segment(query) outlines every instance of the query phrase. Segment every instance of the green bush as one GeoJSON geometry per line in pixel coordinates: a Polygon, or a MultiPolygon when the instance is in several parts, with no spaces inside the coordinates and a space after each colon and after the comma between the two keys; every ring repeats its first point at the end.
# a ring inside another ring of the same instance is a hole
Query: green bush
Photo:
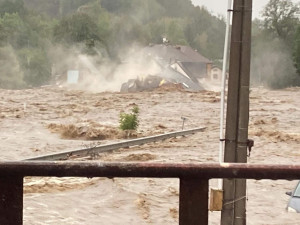
{"type": "Polygon", "coordinates": [[[137,130],[138,126],[139,126],[139,122],[138,118],[139,110],[138,106],[134,106],[129,114],[125,113],[124,112],[120,113],[120,121],[119,119],[120,125],[120,129],[123,130],[137,130]]]}

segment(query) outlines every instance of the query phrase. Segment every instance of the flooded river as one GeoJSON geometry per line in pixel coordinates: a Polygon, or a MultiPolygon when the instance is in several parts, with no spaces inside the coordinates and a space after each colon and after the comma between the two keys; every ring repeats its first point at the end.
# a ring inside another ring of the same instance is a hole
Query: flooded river
{"type": "MultiPolygon", "coordinates": [[[[188,129],[205,126],[207,130],[189,136],[174,138],[141,146],[118,150],[100,155],[96,160],[106,162],[161,162],[184,163],[218,162],[219,132],[219,116],[220,98],[219,93],[205,91],[192,93],[176,89],[163,89],[147,92],[122,94],[118,93],[96,93],[52,87],[26,90],[0,90],[1,99],[0,104],[1,160],[18,160],[45,154],[94,146],[122,139],[124,135],[118,129],[120,111],[128,112],[136,104],[140,109],[140,125],[136,137],[181,130],[182,124],[182,117],[186,117],[185,128],[188,129]]],[[[95,225],[100,224],[116,225],[123,224],[178,224],[178,211],[179,183],[177,179],[160,179],[88,178],[38,178],[26,177],[24,187],[24,225],[79,224],[95,225]]],[[[300,153],[300,88],[271,91],[264,89],[251,89],[249,136],[256,141],[248,163],[282,163],[286,164],[299,163],[300,153]]],[[[284,193],[293,189],[297,181],[248,180],[247,195],[247,224],[253,225],[264,224],[299,224],[300,215],[284,211],[289,197],[284,193]]],[[[211,212],[209,216],[210,224],[219,224],[220,212],[211,212]]],[[[210,187],[217,187],[217,180],[210,180],[210,187]]]]}

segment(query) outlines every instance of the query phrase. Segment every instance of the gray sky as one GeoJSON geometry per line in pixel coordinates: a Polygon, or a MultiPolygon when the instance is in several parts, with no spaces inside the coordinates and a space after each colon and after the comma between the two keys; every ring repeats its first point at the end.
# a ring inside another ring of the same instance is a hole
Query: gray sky
{"type": "MultiPolygon", "coordinates": [[[[204,6],[211,12],[215,15],[222,14],[220,15],[226,16],[227,10],[228,0],[192,0],[193,4],[196,5],[204,6]]],[[[260,18],[260,13],[265,5],[270,1],[268,0],[253,0],[253,12],[252,17],[255,18],[260,18]]],[[[299,0],[293,0],[294,3],[299,2],[299,0]]]]}

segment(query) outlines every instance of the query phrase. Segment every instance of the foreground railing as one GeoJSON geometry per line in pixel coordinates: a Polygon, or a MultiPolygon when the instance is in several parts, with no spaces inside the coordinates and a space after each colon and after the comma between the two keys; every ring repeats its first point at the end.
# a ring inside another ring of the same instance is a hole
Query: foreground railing
{"type": "Polygon", "coordinates": [[[180,178],[179,215],[179,225],[185,225],[208,224],[208,180],[214,178],[234,178],[257,179],[285,179],[287,180],[300,179],[300,165],[269,165],[247,164],[231,164],[227,163],[217,164],[177,164],[155,163],[111,163],[89,162],[71,162],[67,161],[61,162],[22,162],[4,162],[0,163],[0,224],[11,225],[17,225],[22,224],[23,216],[23,178],[26,176],[36,176],[47,177],[51,176],[58,177],[141,177],[164,178],[180,178]]]}

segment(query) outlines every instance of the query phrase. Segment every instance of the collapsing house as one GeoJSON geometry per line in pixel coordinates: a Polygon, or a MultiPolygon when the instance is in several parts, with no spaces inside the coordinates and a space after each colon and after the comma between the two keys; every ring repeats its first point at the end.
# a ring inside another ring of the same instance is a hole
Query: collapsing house
{"type": "Polygon", "coordinates": [[[151,76],[148,76],[141,79],[132,79],[122,85],[121,92],[140,91],[153,89],[165,83],[181,84],[183,88],[190,90],[197,91],[204,89],[200,81],[204,79],[211,79],[212,62],[188,46],[178,45],[174,46],[166,44],[161,44],[157,45],[150,45],[146,47],[142,50],[142,56],[146,58],[149,61],[154,61],[160,68],[160,72],[156,74],[151,74],[151,76]]]}

